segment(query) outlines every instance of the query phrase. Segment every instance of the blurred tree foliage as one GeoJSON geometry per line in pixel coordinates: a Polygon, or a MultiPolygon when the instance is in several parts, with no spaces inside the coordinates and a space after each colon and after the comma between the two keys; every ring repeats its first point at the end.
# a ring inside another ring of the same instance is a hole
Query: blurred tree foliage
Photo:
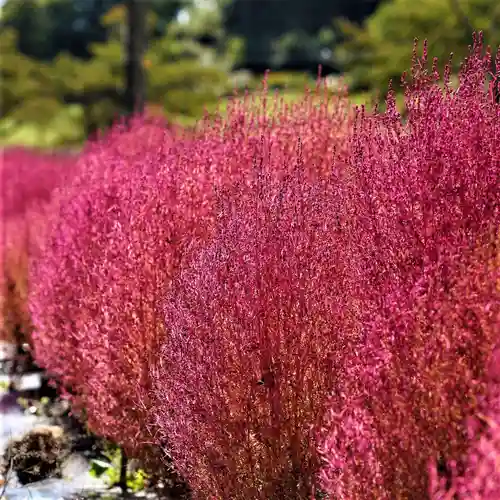
{"type": "Polygon", "coordinates": [[[336,61],[347,71],[347,81],[352,90],[368,89],[382,92],[386,91],[389,80],[393,78],[395,89],[399,84],[402,73],[410,68],[413,41],[416,36],[421,41],[428,39],[430,63],[433,57],[438,57],[441,68],[449,61],[450,52],[454,52],[453,61],[455,71],[468,52],[468,46],[472,44],[472,32],[482,30],[486,44],[496,47],[500,44],[500,3],[489,0],[391,0],[385,2],[360,26],[345,20],[336,23],[341,29],[345,42],[337,47],[335,54],[336,61]]]}
{"type": "MultiPolygon", "coordinates": [[[[0,128],[0,137],[4,143],[9,138],[14,142],[28,142],[32,145],[51,145],[53,141],[67,143],[81,141],[83,133],[81,125],[82,109],[77,106],[67,106],[64,114],[61,114],[64,104],[58,94],[59,90],[62,86],[60,81],[61,75],[56,75],[50,66],[28,57],[17,50],[17,33],[12,27],[1,30],[0,37],[0,51],[1,55],[0,76],[1,115],[0,128]],[[24,136],[19,138],[20,126],[29,134],[29,140],[24,136]],[[54,133],[55,128],[60,131],[55,138],[54,133]]],[[[67,75],[67,81],[71,81],[72,75],[67,75]]]]}
{"type": "MultiPolygon", "coordinates": [[[[19,34],[18,49],[24,54],[39,60],[49,61],[55,58],[59,53],[64,52],[81,59],[89,59],[93,56],[89,44],[107,41],[108,33],[108,27],[102,23],[103,16],[113,7],[121,4],[123,0],[6,0],[2,10],[1,26],[14,28],[19,34]]],[[[157,37],[164,34],[168,23],[173,20],[181,8],[186,5],[189,0],[148,0],[151,9],[157,16],[157,24],[153,30],[152,36],[157,37]]]]}
{"type": "Polygon", "coordinates": [[[307,0],[232,0],[224,3],[223,9],[224,25],[229,33],[242,37],[247,42],[242,65],[262,73],[266,68],[316,72],[319,63],[324,64],[326,72],[339,69],[333,62],[330,56],[330,50],[337,37],[336,26],[332,28],[331,22],[334,18],[343,17],[354,22],[360,22],[374,11],[381,0],[307,0]]]}
{"type": "MultiPolygon", "coordinates": [[[[239,65],[262,73],[266,69],[310,70],[315,73],[319,62],[328,63],[328,51],[331,46],[331,37],[324,38],[325,27],[331,32],[331,20],[336,17],[344,17],[354,22],[360,22],[374,11],[381,0],[334,0],[327,2],[319,0],[213,0],[149,0],[152,10],[157,16],[157,24],[154,28],[153,37],[163,35],[169,23],[180,13],[189,13],[189,25],[194,37],[202,43],[211,43],[224,37],[224,33],[245,40],[245,49],[239,65]]],[[[89,44],[106,41],[108,29],[99,22],[102,16],[123,0],[6,0],[0,24],[14,27],[20,34],[18,49],[25,54],[39,59],[50,60],[60,52],[67,52],[76,57],[88,59],[92,56],[89,44]]]]}
{"type": "MultiPolygon", "coordinates": [[[[92,42],[89,36],[85,49],[91,57],[77,57],[69,51],[49,54],[50,43],[36,55],[30,57],[19,50],[24,35],[6,23],[0,34],[0,46],[2,57],[0,90],[2,94],[2,122],[0,126],[0,136],[19,124],[35,124],[49,128],[56,116],[67,114],[72,108],[73,134],[81,139],[99,128],[108,126],[121,112],[124,83],[124,40],[126,16],[125,8],[118,3],[101,17],[99,23],[106,35],[105,39],[92,42]],[[80,110],[79,116],[74,106],[80,110]]],[[[203,43],[203,30],[196,30],[192,24],[185,25],[174,18],[166,22],[164,16],[161,20],[152,8],[148,20],[150,42],[143,62],[147,75],[147,101],[157,111],[161,107],[170,120],[189,122],[201,116],[204,106],[215,106],[218,98],[228,92],[230,85],[229,74],[241,51],[241,44],[237,39],[227,37],[221,28],[210,45],[203,43]]],[[[37,6],[40,10],[71,2],[59,0],[38,0],[37,6]]],[[[61,141],[68,142],[67,134],[62,134],[61,141]]]]}

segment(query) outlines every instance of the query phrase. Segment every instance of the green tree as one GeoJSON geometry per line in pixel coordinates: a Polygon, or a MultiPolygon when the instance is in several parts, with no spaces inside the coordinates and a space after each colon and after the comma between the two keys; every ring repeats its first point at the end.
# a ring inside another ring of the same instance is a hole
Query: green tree
{"type": "MultiPolygon", "coordinates": [[[[87,60],[92,57],[89,44],[103,42],[107,39],[108,33],[107,27],[101,23],[102,17],[113,7],[124,3],[124,0],[6,0],[2,10],[2,16],[0,20],[0,26],[13,28],[19,33],[18,48],[22,53],[36,59],[47,61],[53,60],[59,53],[68,53],[75,57],[87,60]]],[[[154,27],[151,36],[155,38],[163,35],[167,26],[176,16],[180,9],[189,5],[190,0],[148,0],[149,7],[157,16],[157,23],[154,27]]]]}
{"type": "MultiPolygon", "coordinates": [[[[80,112],[80,136],[91,134],[97,129],[107,127],[124,109],[125,65],[124,39],[126,27],[126,12],[123,5],[117,5],[101,18],[101,22],[108,34],[106,41],[89,44],[90,59],[86,60],[74,57],[67,53],[59,53],[53,60],[43,62],[26,56],[17,50],[17,32],[10,27],[0,33],[0,46],[3,55],[1,91],[3,96],[2,125],[34,124],[48,129],[56,116],[70,109],[80,112]]],[[[230,71],[238,55],[239,41],[225,37],[221,29],[218,42],[213,46],[201,43],[194,27],[173,20],[165,28],[165,34],[160,37],[153,37],[145,54],[143,63],[145,68],[147,85],[146,94],[148,104],[164,110],[167,117],[175,122],[192,123],[202,115],[204,107],[215,108],[218,99],[230,90],[230,71]]],[[[153,35],[158,25],[158,16],[151,9],[147,20],[148,34],[153,35]]]]}
{"type": "Polygon", "coordinates": [[[88,59],[90,55],[87,47],[90,42],[104,41],[106,37],[106,30],[99,22],[100,17],[112,6],[113,0],[6,0],[3,7],[1,23],[2,27],[14,28],[19,34],[17,45],[18,49],[24,54],[35,59],[49,61],[62,52],[67,52],[78,58],[88,59]]]}
{"type": "Polygon", "coordinates": [[[0,137],[3,142],[29,142],[33,145],[43,145],[50,146],[57,145],[58,141],[66,143],[79,142],[83,136],[83,130],[81,126],[81,107],[73,105],[66,106],[63,100],[59,97],[58,92],[62,85],[61,81],[74,79],[78,82],[77,75],[60,73],[56,74],[51,66],[26,56],[17,50],[17,33],[12,27],[0,31],[0,52],[1,56],[0,73],[0,137]]]}
{"type": "Polygon", "coordinates": [[[441,67],[448,61],[450,53],[454,53],[455,70],[462,59],[467,55],[468,47],[472,42],[472,31],[483,30],[486,43],[496,47],[500,42],[500,3],[489,0],[404,0],[390,0],[382,4],[375,13],[360,26],[346,21],[339,22],[346,41],[335,52],[336,60],[346,71],[351,90],[366,89],[385,91],[391,78],[397,86],[403,72],[409,69],[414,38],[427,39],[430,57],[439,57],[441,67]]]}
{"type": "MultiPolygon", "coordinates": [[[[161,104],[170,119],[187,123],[200,117],[205,106],[214,106],[218,99],[228,91],[230,85],[229,74],[233,64],[238,55],[238,42],[232,39],[225,39],[226,44],[214,47],[202,44],[196,38],[197,33],[191,25],[184,25],[175,20],[168,24],[165,35],[151,40],[144,56],[144,64],[146,76],[146,95],[148,104],[161,104]]],[[[125,12],[122,6],[117,6],[104,17],[102,22],[109,30],[109,39],[104,43],[92,44],[90,48],[93,55],[87,78],[94,74],[91,84],[85,83],[86,88],[119,89],[124,87],[124,48],[123,41],[125,26],[125,12]]],[[[98,120],[108,121],[113,119],[113,91],[108,94],[108,106],[104,110],[100,101],[90,112],[98,120]]],[[[149,11],[147,25],[150,33],[157,24],[158,18],[154,11],[149,11]]]]}

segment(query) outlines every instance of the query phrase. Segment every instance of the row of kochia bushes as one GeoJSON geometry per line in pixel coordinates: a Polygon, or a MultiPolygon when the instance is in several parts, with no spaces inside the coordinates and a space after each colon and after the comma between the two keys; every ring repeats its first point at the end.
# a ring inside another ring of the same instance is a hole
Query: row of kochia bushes
{"type": "Polygon", "coordinates": [[[71,180],[53,192],[51,205],[29,214],[37,230],[23,246],[30,256],[29,303],[36,360],[62,383],[76,410],[83,413],[91,430],[122,445],[130,456],[139,456],[152,465],[169,457],[198,498],[237,499],[303,499],[327,493],[331,499],[458,498],[498,498],[500,494],[500,397],[500,350],[495,350],[500,337],[500,135],[499,74],[492,76],[493,58],[478,40],[461,72],[458,90],[449,86],[449,71],[427,70],[427,56],[413,60],[413,80],[406,85],[406,118],[399,115],[390,91],[385,113],[354,111],[344,99],[321,97],[321,88],[291,109],[272,101],[235,103],[224,120],[204,122],[189,136],[169,131],[160,124],[137,121],[128,129],[117,128],[106,138],[89,146],[76,162],[67,158],[71,180]]]}

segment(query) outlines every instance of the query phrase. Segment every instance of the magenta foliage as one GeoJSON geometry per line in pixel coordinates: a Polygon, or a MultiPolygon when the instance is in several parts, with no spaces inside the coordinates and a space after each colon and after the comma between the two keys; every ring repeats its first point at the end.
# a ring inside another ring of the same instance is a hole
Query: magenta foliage
{"type": "Polygon", "coordinates": [[[2,246],[2,257],[7,259],[6,253],[11,253],[7,248],[15,249],[18,253],[27,253],[26,238],[28,230],[39,229],[33,227],[35,220],[39,223],[45,208],[53,196],[55,190],[60,187],[66,185],[75,173],[77,156],[64,153],[49,153],[21,148],[8,148],[2,152],[2,160],[0,164],[0,176],[2,184],[0,215],[4,229],[0,236],[3,241],[2,246]]]}
{"type": "Polygon", "coordinates": [[[495,101],[493,89],[498,85],[499,73],[491,80],[488,93],[484,87],[491,63],[491,54],[482,55],[482,42],[478,39],[461,71],[459,89],[453,90],[448,84],[449,68],[444,75],[444,90],[437,82],[436,63],[431,73],[425,73],[426,50],[422,59],[414,59],[413,81],[406,91],[407,122],[398,115],[391,93],[385,114],[360,115],[353,133],[345,209],[351,216],[349,223],[351,235],[343,255],[357,279],[356,287],[349,291],[353,301],[360,304],[358,317],[362,332],[357,352],[341,370],[347,376],[343,386],[331,396],[330,409],[320,436],[324,466],[321,476],[323,489],[334,498],[422,498],[427,490],[426,465],[430,457],[456,461],[467,449],[466,418],[476,413],[479,399],[485,391],[486,364],[499,335],[500,288],[497,284],[499,268],[495,255],[500,223],[500,105],[495,101]]]}
{"type": "Polygon", "coordinates": [[[28,251],[24,246],[27,242],[19,243],[25,238],[28,227],[33,230],[31,219],[39,221],[42,212],[53,196],[55,190],[60,187],[66,185],[75,173],[77,159],[75,155],[63,153],[48,153],[17,147],[19,148],[9,148],[3,151],[0,166],[0,174],[2,185],[0,215],[4,228],[0,237],[6,240],[2,243],[2,255],[5,250],[5,246],[22,246],[17,251],[24,252],[28,251]]]}
{"type": "MultiPolygon", "coordinates": [[[[182,261],[185,250],[194,240],[210,236],[215,188],[230,185],[251,170],[253,156],[262,133],[279,135],[276,145],[283,150],[293,148],[288,139],[296,126],[310,129],[308,148],[320,162],[326,148],[332,146],[332,128],[346,121],[346,106],[341,104],[333,109],[322,106],[308,111],[314,119],[309,123],[303,119],[308,100],[295,110],[281,112],[282,121],[273,128],[263,118],[262,109],[255,117],[245,116],[237,104],[231,109],[229,120],[214,124],[206,123],[190,136],[174,135],[158,124],[138,121],[128,130],[119,127],[106,138],[91,145],[81,159],[81,174],[59,200],[52,221],[52,230],[44,252],[33,268],[30,306],[36,329],[34,336],[37,360],[70,388],[76,406],[85,409],[92,430],[134,450],[153,442],[154,427],[149,427],[149,415],[154,412],[154,402],[150,393],[149,367],[156,356],[158,342],[165,334],[164,324],[159,315],[161,300],[182,261]]],[[[272,166],[278,176],[284,169],[278,158],[272,166]]]]}
{"type": "MultiPolygon", "coordinates": [[[[337,322],[349,305],[344,293],[350,273],[337,263],[343,244],[337,174],[313,181],[305,174],[307,158],[301,154],[279,155],[271,140],[262,142],[252,182],[240,187],[232,203],[221,202],[220,231],[210,246],[193,245],[191,265],[183,269],[166,297],[165,319],[169,334],[162,343],[160,359],[154,373],[156,383],[158,426],[162,437],[167,439],[176,465],[200,498],[211,492],[218,498],[306,498],[313,484],[318,464],[312,427],[323,413],[325,398],[338,381],[334,373],[338,360],[331,359],[331,353],[350,353],[350,336],[338,336],[337,322]],[[286,179],[275,182],[267,172],[269,158],[278,158],[285,164],[296,167],[286,179]]],[[[332,158],[324,157],[325,164],[331,164],[332,158]]]]}
{"type": "Polygon", "coordinates": [[[29,207],[38,202],[48,202],[54,189],[67,183],[73,172],[77,156],[65,153],[48,153],[18,147],[5,149],[2,153],[0,166],[2,183],[2,200],[1,211],[2,219],[25,213],[29,207]]]}
{"type": "Polygon", "coordinates": [[[0,335],[4,339],[20,341],[30,341],[26,336],[28,331],[27,304],[26,296],[28,286],[27,279],[29,255],[37,250],[45,219],[44,212],[56,189],[65,185],[75,173],[76,156],[63,153],[48,153],[20,148],[10,148],[3,151],[0,165],[1,193],[0,215],[2,227],[0,238],[1,289],[0,296],[2,307],[0,335]],[[22,339],[16,339],[15,329],[23,332],[22,339]],[[15,310],[11,310],[15,303],[15,310]]]}

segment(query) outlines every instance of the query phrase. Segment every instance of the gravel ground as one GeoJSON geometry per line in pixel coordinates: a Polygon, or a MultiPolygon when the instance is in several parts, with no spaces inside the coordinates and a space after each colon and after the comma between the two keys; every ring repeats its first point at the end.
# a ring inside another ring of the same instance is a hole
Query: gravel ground
{"type": "MultiPolygon", "coordinates": [[[[92,454],[93,444],[88,441],[88,437],[84,438],[70,425],[70,435],[78,444],[73,443],[73,451],[65,461],[62,467],[62,478],[52,478],[22,486],[14,473],[8,473],[6,478],[0,474],[0,500],[80,500],[87,499],[118,500],[124,498],[119,488],[110,489],[103,479],[93,477],[89,474],[90,466],[89,458],[92,454]]],[[[18,398],[22,397],[39,388],[41,383],[41,373],[26,374],[16,377],[15,382],[16,391],[8,392],[7,388],[12,379],[3,369],[4,360],[11,358],[10,346],[4,342],[0,342],[0,457],[3,456],[10,439],[19,437],[36,428],[49,425],[66,426],[64,418],[53,418],[45,417],[25,411],[18,403],[18,398]]],[[[167,500],[172,497],[144,491],[136,494],[128,494],[125,498],[130,500],[135,499],[167,500]]],[[[56,403],[50,410],[56,410],[57,405],[62,403],[56,403]]]]}

